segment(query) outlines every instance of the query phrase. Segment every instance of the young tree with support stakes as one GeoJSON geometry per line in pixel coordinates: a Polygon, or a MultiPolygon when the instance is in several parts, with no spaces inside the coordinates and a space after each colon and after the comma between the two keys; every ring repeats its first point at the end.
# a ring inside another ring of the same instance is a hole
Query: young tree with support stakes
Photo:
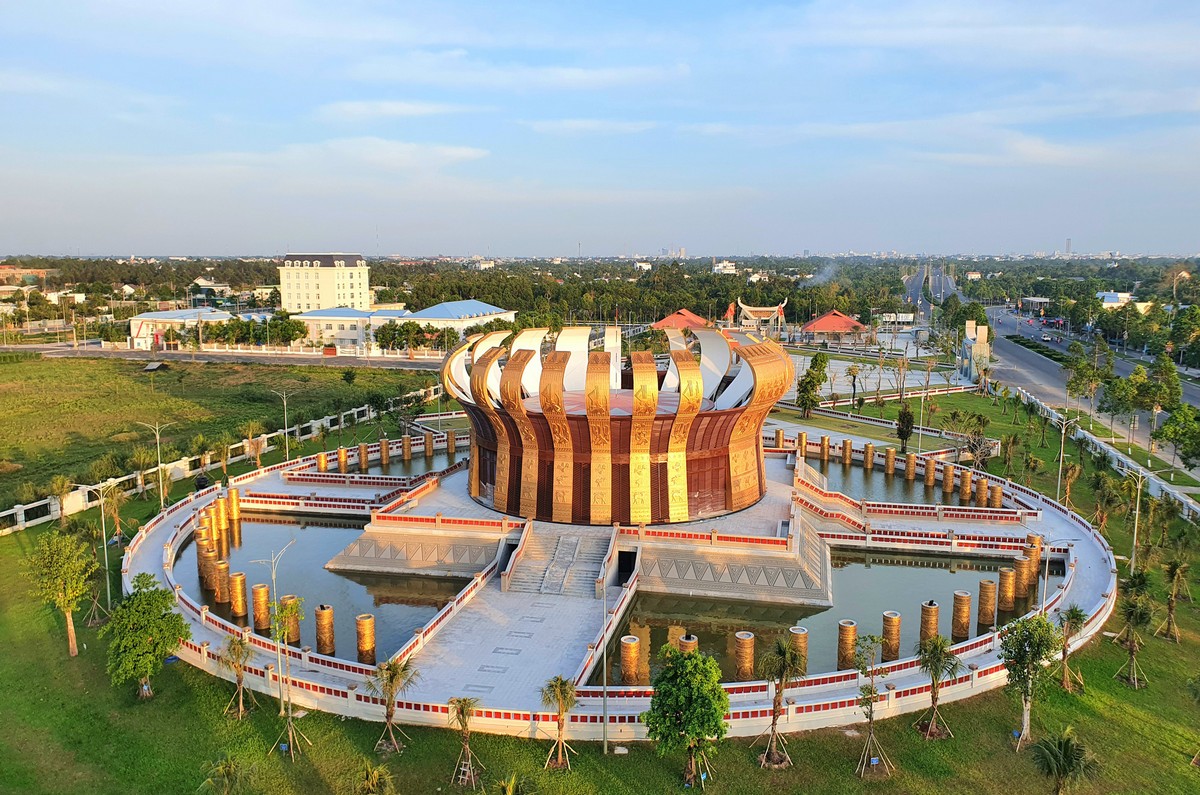
{"type": "Polygon", "coordinates": [[[915,423],[915,419],[908,402],[904,402],[901,406],[898,415],[896,429],[897,438],[901,441],[900,455],[907,454],[907,446],[908,440],[912,435],[915,423]]]}
{"type": "Polygon", "coordinates": [[[786,637],[777,637],[774,645],[759,661],[759,675],[773,682],[774,686],[772,709],[772,716],[767,747],[759,759],[761,767],[784,768],[791,765],[792,761],[786,749],[786,742],[778,730],[778,721],[783,712],[784,693],[788,684],[797,679],[803,678],[807,668],[807,658],[786,637]]]}
{"type": "Polygon", "coordinates": [[[1073,692],[1075,682],[1082,690],[1084,683],[1081,674],[1077,671],[1072,671],[1069,666],[1070,646],[1071,639],[1081,632],[1088,618],[1087,613],[1077,604],[1073,603],[1059,612],[1058,622],[1062,636],[1061,663],[1061,687],[1068,692],[1073,692]]]}
{"type": "Polygon", "coordinates": [[[703,787],[705,780],[712,774],[707,759],[711,742],[723,738],[728,728],[724,718],[729,709],[728,695],[721,685],[720,665],[710,656],[697,651],[682,652],[667,644],[659,651],[659,659],[664,663],[652,682],[654,690],[649,710],[641,715],[648,737],[656,742],[659,755],[686,750],[687,758],[684,773],[685,787],[703,787]]]}
{"type": "Polygon", "coordinates": [[[480,699],[472,697],[452,697],[449,701],[448,720],[451,726],[457,728],[460,734],[461,750],[450,782],[459,786],[470,785],[472,789],[476,789],[483,766],[470,748],[471,722],[474,711],[479,707],[480,699]]]}
{"type": "Polygon", "coordinates": [[[556,712],[556,742],[547,757],[544,768],[571,768],[568,753],[574,750],[566,743],[565,736],[567,716],[576,703],[576,690],[574,682],[561,676],[556,675],[546,682],[540,692],[542,704],[547,707],[554,708],[556,712]]]}
{"type": "Polygon", "coordinates": [[[1068,726],[1056,736],[1042,739],[1032,745],[1031,751],[1035,767],[1045,776],[1054,781],[1054,795],[1063,795],[1071,783],[1095,776],[1098,771],[1098,763],[1083,743],[1078,740],[1072,727],[1068,726]]]}
{"type": "Polygon", "coordinates": [[[875,707],[880,695],[876,683],[877,679],[887,675],[877,667],[883,640],[881,636],[867,635],[857,639],[855,651],[855,664],[861,678],[866,678],[867,682],[860,686],[859,691],[858,703],[867,721],[868,728],[866,741],[855,772],[864,779],[869,773],[888,778],[895,770],[895,767],[882,748],[874,731],[875,707]]]}
{"type": "Polygon", "coordinates": [[[418,680],[419,674],[410,656],[402,660],[392,659],[379,664],[375,671],[367,681],[366,686],[368,693],[381,699],[384,707],[385,727],[376,745],[376,750],[397,752],[403,749],[404,745],[396,739],[395,732],[399,731],[407,740],[412,740],[403,731],[395,727],[396,700],[418,680]]]}
{"type": "Polygon", "coordinates": [[[1180,643],[1180,634],[1176,621],[1176,606],[1182,590],[1187,587],[1187,575],[1191,566],[1179,556],[1175,556],[1163,564],[1168,589],[1166,618],[1155,633],[1175,642],[1180,643]]]}
{"type": "Polygon", "coordinates": [[[355,795],[392,795],[395,791],[394,779],[389,769],[383,764],[377,764],[368,759],[364,759],[359,769],[354,775],[352,782],[353,791],[355,795]]]}
{"type": "Polygon", "coordinates": [[[147,699],[154,697],[151,680],[162,668],[164,660],[178,649],[181,641],[191,638],[190,626],[174,608],[176,600],[173,593],[159,586],[154,575],[144,572],[134,577],[132,593],[113,610],[108,624],[100,630],[100,636],[109,638],[107,670],[115,687],[131,680],[138,681],[138,698],[147,699]]]}
{"type": "Polygon", "coordinates": [[[963,667],[960,659],[952,650],[952,643],[948,638],[939,634],[917,644],[916,652],[919,668],[930,677],[930,694],[931,704],[927,720],[924,715],[914,725],[919,731],[924,723],[924,739],[941,739],[953,737],[953,733],[943,719],[939,726],[939,699],[942,682],[957,677],[963,667]]]}
{"type": "Polygon", "coordinates": [[[53,531],[41,536],[26,565],[26,572],[31,582],[33,595],[63,613],[66,627],[69,657],[76,657],[78,653],[73,614],[79,607],[80,602],[89,593],[91,576],[98,568],[95,559],[87,554],[87,545],[81,541],[57,531],[53,531]]]}
{"type": "Polygon", "coordinates": [[[1137,654],[1145,644],[1138,631],[1144,628],[1151,622],[1153,615],[1153,606],[1148,596],[1140,595],[1132,595],[1124,598],[1118,607],[1124,626],[1114,640],[1125,649],[1128,655],[1127,660],[1114,676],[1123,679],[1131,688],[1140,689],[1147,686],[1148,682],[1137,660],[1137,654]]]}
{"type": "Polygon", "coordinates": [[[1022,721],[1017,743],[1017,750],[1031,739],[1030,718],[1034,698],[1045,672],[1044,664],[1059,650],[1061,642],[1060,633],[1043,614],[1037,614],[1008,624],[1001,640],[1001,656],[1008,673],[1008,686],[1019,695],[1022,705],[1022,721]]]}
{"type": "MultiPolygon", "coordinates": [[[[295,724],[294,709],[291,686],[291,655],[282,655],[284,671],[279,671],[282,692],[281,694],[280,715],[286,719],[284,727],[271,750],[280,746],[280,742],[286,739],[286,749],[291,760],[295,760],[299,740],[304,740],[309,746],[313,744],[295,724]],[[282,687],[286,681],[286,690],[282,687]]],[[[277,644],[284,645],[288,627],[292,624],[301,622],[305,619],[302,597],[295,597],[285,603],[276,598],[271,601],[271,637],[277,644]]],[[[275,584],[275,566],[272,566],[272,595],[278,594],[275,584]]]]}
{"type": "MultiPolygon", "coordinates": [[[[236,635],[227,637],[222,649],[219,664],[234,675],[236,688],[235,693],[226,708],[226,714],[232,713],[239,721],[248,713],[244,698],[247,689],[244,684],[244,677],[247,665],[253,654],[253,646],[244,636],[236,635]]],[[[257,704],[253,691],[249,691],[251,699],[257,704]]]]}

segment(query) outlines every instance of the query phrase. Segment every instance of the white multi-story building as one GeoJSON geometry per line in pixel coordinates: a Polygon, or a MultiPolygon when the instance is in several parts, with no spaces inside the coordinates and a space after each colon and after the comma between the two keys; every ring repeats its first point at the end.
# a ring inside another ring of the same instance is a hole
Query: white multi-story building
{"type": "Polygon", "coordinates": [[[369,267],[359,253],[287,253],[283,266],[279,266],[281,303],[284,310],[295,313],[338,307],[352,308],[365,311],[370,308],[369,267]]]}

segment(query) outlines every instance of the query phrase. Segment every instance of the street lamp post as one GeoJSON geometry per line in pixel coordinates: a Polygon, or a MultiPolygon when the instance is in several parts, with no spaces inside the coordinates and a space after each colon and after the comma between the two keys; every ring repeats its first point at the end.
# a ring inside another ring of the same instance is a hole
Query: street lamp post
{"type": "MultiPolygon", "coordinates": [[[[292,539],[284,548],[267,559],[255,560],[251,562],[269,566],[271,574],[271,583],[272,595],[275,602],[275,612],[278,612],[278,593],[276,581],[277,567],[280,560],[285,552],[296,540],[292,539]]],[[[279,686],[280,716],[285,714],[285,702],[283,686],[283,675],[281,638],[272,638],[276,646],[277,656],[277,664],[276,671],[278,675],[279,686]]]]}
{"type": "Polygon", "coordinates": [[[172,422],[163,424],[157,422],[153,424],[138,422],[137,424],[141,425],[153,431],[155,435],[156,441],[157,468],[158,488],[160,499],[160,512],[165,509],[165,496],[163,486],[163,477],[161,453],[161,431],[166,428],[177,423],[172,422]]]}
{"type": "Polygon", "coordinates": [[[1061,432],[1060,443],[1059,464],[1056,485],[1056,502],[1060,502],[1063,464],[1065,457],[1065,439],[1068,426],[1078,425],[1078,418],[1067,418],[1064,414],[1056,424],[1060,425],[1061,432]]]}
{"type": "Polygon", "coordinates": [[[1130,573],[1136,569],[1136,560],[1140,514],[1140,498],[1147,476],[1143,471],[1130,472],[1126,471],[1126,475],[1134,479],[1137,484],[1137,492],[1135,498],[1135,519],[1133,531],[1132,546],[1130,557],[1130,573]]]}
{"type": "Polygon", "coordinates": [[[101,515],[102,543],[104,555],[104,563],[106,594],[106,607],[111,612],[111,572],[109,566],[107,534],[104,495],[104,489],[110,486],[112,482],[111,478],[98,485],[70,484],[76,488],[80,488],[87,492],[93,490],[97,493],[100,505],[101,515]]]}
{"type": "Polygon", "coordinates": [[[283,432],[285,447],[285,460],[290,461],[290,447],[289,442],[290,428],[288,416],[288,398],[296,393],[294,391],[290,392],[283,390],[270,390],[275,394],[280,397],[283,403],[284,413],[284,428],[283,432]]]}

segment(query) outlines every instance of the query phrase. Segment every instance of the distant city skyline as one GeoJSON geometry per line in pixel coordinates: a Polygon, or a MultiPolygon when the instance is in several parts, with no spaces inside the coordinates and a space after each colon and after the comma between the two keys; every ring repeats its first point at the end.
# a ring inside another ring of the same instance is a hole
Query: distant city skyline
{"type": "Polygon", "coordinates": [[[1191,255],[1200,252],[1200,48],[1200,6],[1187,2],[974,3],[965,1],[597,4],[446,2],[405,7],[352,0],[335,6],[306,0],[177,4],[129,0],[50,0],[0,7],[0,95],[7,123],[0,127],[0,252],[68,255],[281,254],[287,250],[362,250],[365,255],[635,256],[684,247],[690,256],[893,251],[936,254],[997,254],[1072,251],[1191,255]]]}

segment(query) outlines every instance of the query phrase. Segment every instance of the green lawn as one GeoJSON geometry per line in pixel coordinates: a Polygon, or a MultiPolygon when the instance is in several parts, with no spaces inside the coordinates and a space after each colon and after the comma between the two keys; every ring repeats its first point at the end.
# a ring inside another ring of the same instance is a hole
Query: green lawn
{"type": "Polygon", "coordinates": [[[283,425],[282,403],[271,389],[295,392],[288,402],[290,422],[332,413],[335,399],[347,408],[364,404],[366,392],[383,391],[390,395],[422,386],[433,378],[374,368],[358,368],[353,387],[343,382],[341,369],[279,365],[172,362],[166,372],[152,377],[141,371],[145,363],[107,359],[39,360],[0,364],[0,477],[0,506],[11,505],[17,485],[26,481],[42,487],[53,474],[63,472],[75,478],[86,478],[87,465],[109,451],[123,458],[136,443],[154,446],[154,435],[136,422],[176,422],[163,435],[164,446],[185,450],[196,433],[212,438],[249,420],[262,420],[272,429],[283,425]]]}

